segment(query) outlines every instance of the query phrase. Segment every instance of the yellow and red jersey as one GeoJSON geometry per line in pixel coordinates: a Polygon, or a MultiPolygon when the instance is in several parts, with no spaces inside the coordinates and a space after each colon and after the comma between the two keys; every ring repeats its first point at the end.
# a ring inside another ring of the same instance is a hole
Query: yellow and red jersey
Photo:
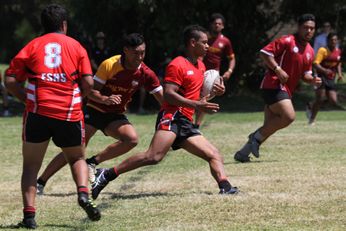
{"type": "MultiPolygon", "coordinates": [[[[323,67],[332,70],[333,73],[331,75],[327,76],[326,77],[330,79],[334,79],[337,71],[337,66],[339,65],[341,57],[341,50],[338,48],[333,49],[332,51],[329,49],[325,47],[322,47],[318,50],[317,54],[313,63],[315,64],[319,64],[323,67]]],[[[323,73],[318,73],[321,74],[323,73]]]]}
{"type": "Polygon", "coordinates": [[[9,68],[6,72],[6,76],[12,76],[16,78],[19,83],[28,80],[26,91],[26,110],[35,113],[45,116],[61,120],[72,121],[79,121],[83,119],[83,115],[81,107],[82,103],[81,91],[78,84],[83,77],[92,75],[92,72],[89,59],[86,51],[79,42],[61,33],[48,33],[29,42],[12,60],[9,68]]]}
{"type": "MultiPolygon", "coordinates": [[[[173,83],[179,86],[178,93],[184,97],[191,100],[200,100],[200,93],[203,83],[204,77],[204,73],[206,69],[202,61],[198,60],[196,66],[182,56],[178,56],[170,62],[166,69],[166,73],[164,79],[164,83],[173,83]]],[[[165,100],[161,108],[161,109],[172,113],[179,111],[190,120],[193,121],[193,115],[196,109],[186,107],[182,107],[170,104],[167,102],[165,100]]]]}
{"type": "Polygon", "coordinates": [[[261,87],[263,89],[281,89],[287,92],[291,97],[300,79],[307,73],[312,73],[312,65],[314,54],[313,49],[309,43],[302,45],[298,43],[295,35],[286,35],[273,41],[263,48],[261,51],[266,54],[272,56],[279,65],[289,76],[288,80],[285,84],[281,84],[277,76],[273,70],[269,69],[267,71],[262,82],[261,87]]]}
{"type": "Polygon", "coordinates": [[[211,69],[220,70],[220,66],[222,57],[225,56],[230,59],[232,59],[235,57],[232,45],[230,40],[225,36],[221,34],[220,34],[215,38],[209,38],[208,41],[209,48],[207,53],[203,60],[207,70],[211,69]]]}
{"type": "Polygon", "coordinates": [[[122,63],[124,58],[122,55],[116,55],[102,62],[97,71],[94,77],[94,80],[104,85],[100,91],[101,94],[106,96],[115,95],[121,95],[121,103],[117,105],[107,105],[96,102],[89,98],[87,105],[93,108],[102,112],[109,113],[116,113],[120,114],[125,112],[128,104],[132,99],[133,94],[142,86],[151,94],[158,92],[162,89],[160,82],[156,74],[147,66],[142,62],[139,67],[135,70],[129,70],[125,69],[122,63]]]}

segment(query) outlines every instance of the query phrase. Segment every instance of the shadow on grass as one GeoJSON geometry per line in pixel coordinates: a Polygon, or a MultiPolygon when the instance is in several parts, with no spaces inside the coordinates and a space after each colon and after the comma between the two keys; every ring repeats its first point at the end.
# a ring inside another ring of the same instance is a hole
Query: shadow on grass
{"type": "Polygon", "coordinates": [[[157,192],[151,192],[147,193],[143,192],[145,193],[131,194],[127,195],[120,193],[107,193],[111,195],[111,199],[125,200],[129,200],[145,198],[154,197],[154,198],[157,197],[169,196],[176,195],[176,194],[167,193],[157,192]]]}
{"type": "MultiPolygon", "coordinates": [[[[55,229],[63,229],[80,231],[83,230],[88,230],[88,228],[87,227],[83,228],[81,226],[75,225],[77,226],[58,224],[47,224],[43,225],[38,225],[37,228],[39,229],[46,228],[46,230],[55,229]]],[[[16,225],[12,224],[13,225],[0,225],[0,230],[7,230],[16,229],[14,230],[20,229],[27,230],[26,228],[20,227],[19,227],[17,223],[16,225]]],[[[83,225],[88,222],[92,222],[86,218],[85,220],[82,220],[81,224],[83,224],[83,225]]]]}
{"type": "Polygon", "coordinates": [[[238,161],[233,161],[225,162],[224,165],[239,164],[244,164],[249,165],[253,164],[266,163],[271,163],[280,162],[277,160],[267,160],[251,159],[251,161],[250,162],[246,162],[242,163],[238,161]]]}
{"type": "Polygon", "coordinates": [[[73,196],[77,196],[77,193],[75,192],[72,193],[72,192],[68,193],[44,193],[44,195],[37,196],[39,197],[43,196],[56,197],[62,197],[73,196]]]}

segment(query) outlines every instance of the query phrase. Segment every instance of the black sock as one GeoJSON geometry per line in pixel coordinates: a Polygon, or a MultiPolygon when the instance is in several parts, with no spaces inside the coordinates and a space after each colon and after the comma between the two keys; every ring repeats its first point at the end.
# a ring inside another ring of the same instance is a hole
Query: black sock
{"type": "Polygon", "coordinates": [[[40,178],[38,178],[37,183],[44,186],[46,185],[46,181],[45,181],[40,178]]]}
{"type": "Polygon", "coordinates": [[[229,181],[227,180],[223,180],[218,183],[220,189],[225,189],[225,191],[229,191],[232,187],[229,181]]]}
{"type": "Polygon", "coordinates": [[[86,159],[87,164],[93,164],[98,165],[99,164],[96,160],[96,158],[95,160],[96,156],[92,156],[91,158],[86,159]]]}
{"type": "Polygon", "coordinates": [[[114,168],[110,168],[106,170],[104,174],[104,176],[107,181],[111,181],[117,178],[118,175],[114,168]]]}

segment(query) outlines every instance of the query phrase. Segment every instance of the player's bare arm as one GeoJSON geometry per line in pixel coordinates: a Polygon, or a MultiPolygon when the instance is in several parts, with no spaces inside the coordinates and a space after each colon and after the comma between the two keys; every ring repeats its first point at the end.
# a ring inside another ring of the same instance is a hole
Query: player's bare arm
{"type": "Polygon", "coordinates": [[[338,80],[342,80],[343,79],[342,66],[340,62],[337,67],[338,75],[338,80]]]}
{"type": "Polygon", "coordinates": [[[199,101],[187,99],[179,94],[178,95],[179,86],[175,84],[170,83],[166,83],[164,89],[164,99],[169,103],[173,105],[193,108],[200,111],[211,114],[217,112],[219,109],[219,105],[215,103],[208,103],[206,99],[210,96],[208,95],[204,97],[200,100],[199,101]]]}
{"type": "Polygon", "coordinates": [[[322,73],[327,76],[333,74],[332,70],[331,70],[327,68],[322,67],[320,64],[316,63],[314,63],[313,66],[319,73],[322,73]]]}
{"type": "Polygon", "coordinates": [[[234,56],[233,58],[229,60],[229,66],[228,70],[224,73],[222,77],[223,77],[224,81],[228,81],[232,74],[236,64],[236,60],[234,56]]]}
{"type": "Polygon", "coordinates": [[[318,87],[322,84],[322,81],[320,77],[315,77],[310,74],[311,73],[307,73],[305,74],[304,74],[303,78],[302,78],[304,82],[314,85],[318,87]]]}
{"type": "Polygon", "coordinates": [[[104,85],[96,81],[94,83],[94,87],[90,94],[89,93],[88,97],[96,102],[101,103],[107,105],[111,105],[120,104],[121,102],[121,95],[114,95],[106,96],[101,94],[100,91],[101,90],[104,85]]]}
{"type": "Polygon", "coordinates": [[[273,70],[276,74],[279,79],[281,84],[285,84],[287,81],[289,77],[287,73],[281,68],[275,60],[274,57],[269,55],[262,52],[261,51],[260,56],[261,58],[269,69],[273,70]]]}
{"type": "Polygon", "coordinates": [[[161,89],[160,91],[153,93],[154,98],[158,101],[161,106],[162,104],[164,99],[163,94],[163,90],[161,89]]]}
{"type": "Polygon", "coordinates": [[[82,93],[82,97],[85,97],[89,95],[93,87],[94,83],[94,81],[91,75],[89,76],[90,75],[83,77],[81,80],[81,86],[80,86],[82,93]]]}
{"type": "Polygon", "coordinates": [[[15,77],[9,76],[5,76],[5,85],[8,91],[13,95],[18,98],[21,102],[25,102],[26,98],[26,95],[24,91],[22,86],[17,81],[15,77]]]}

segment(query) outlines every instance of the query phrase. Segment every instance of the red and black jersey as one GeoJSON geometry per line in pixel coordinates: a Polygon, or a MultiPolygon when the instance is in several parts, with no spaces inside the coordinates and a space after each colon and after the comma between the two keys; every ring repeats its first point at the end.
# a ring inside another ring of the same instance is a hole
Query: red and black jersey
{"type": "Polygon", "coordinates": [[[122,64],[122,55],[116,55],[102,62],[97,71],[94,77],[94,80],[104,85],[100,91],[100,93],[107,96],[114,95],[121,95],[121,103],[117,105],[107,105],[99,103],[90,99],[89,100],[87,105],[99,111],[107,113],[112,113],[112,112],[120,114],[125,112],[128,104],[132,99],[133,94],[142,86],[151,94],[161,91],[162,87],[158,78],[154,72],[147,66],[142,62],[139,67],[135,70],[129,70],[124,68],[122,64]]]}
{"type": "MultiPolygon", "coordinates": [[[[200,93],[203,83],[204,77],[204,73],[206,69],[202,61],[198,60],[197,65],[193,65],[192,63],[182,56],[178,56],[170,62],[166,69],[166,73],[164,79],[164,83],[173,83],[179,86],[178,93],[184,97],[191,100],[200,100],[200,93]]],[[[195,111],[194,108],[175,106],[177,105],[172,105],[165,101],[164,102],[161,108],[162,109],[168,112],[172,112],[179,111],[190,120],[193,121],[193,115],[195,111]]]]}
{"type": "Polygon", "coordinates": [[[287,35],[272,41],[260,51],[275,58],[275,60],[279,65],[289,76],[288,80],[285,84],[281,84],[278,78],[273,70],[268,69],[265,75],[261,85],[261,89],[281,89],[287,92],[291,97],[300,79],[307,73],[312,73],[312,64],[314,56],[314,51],[310,44],[302,45],[298,43],[295,35],[287,35]]]}
{"type": "Polygon", "coordinates": [[[81,91],[78,84],[83,77],[92,75],[90,63],[86,50],[75,40],[61,33],[48,33],[29,42],[12,60],[9,68],[6,73],[7,76],[12,76],[16,78],[19,83],[28,80],[26,88],[26,110],[35,113],[60,120],[73,121],[83,120],[81,91]]]}
{"type": "Polygon", "coordinates": [[[206,55],[203,60],[207,70],[214,69],[219,71],[222,57],[224,56],[230,59],[232,59],[235,57],[231,42],[227,37],[221,34],[220,34],[215,38],[209,38],[208,43],[209,46],[208,51],[206,55]]]}

